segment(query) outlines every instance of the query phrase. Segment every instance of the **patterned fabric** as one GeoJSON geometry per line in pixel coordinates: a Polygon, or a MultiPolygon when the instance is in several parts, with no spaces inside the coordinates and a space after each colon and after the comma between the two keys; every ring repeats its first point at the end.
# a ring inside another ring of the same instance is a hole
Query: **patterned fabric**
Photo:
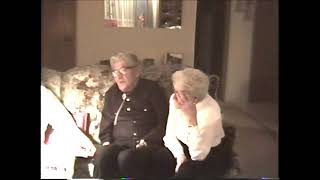
{"type": "Polygon", "coordinates": [[[61,84],[61,99],[65,106],[71,113],[84,112],[89,114],[90,122],[89,129],[89,133],[96,142],[100,141],[98,137],[99,133],[99,128],[101,116],[101,112],[103,108],[103,102],[104,93],[111,87],[114,82],[111,72],[110,67],[103,65],[91,65],[87,66],[76,67],[71,69],[63,73],[61,84]]]}
{"type": "Polygon", "coordinates": [[[41,80],[43,85],[50,89],[59,99],[61,98],[60,91],[61,81],[61,77],[62,73],[55,70],[50,69],[46,68],[42,68],[41,80]]]}
{"type": "MultiPolygon", "coordinates": [[[[42,83],[47,87],[54,92],[54,93],[62,102],[69,112],[73,114],[81,112],[89,113],[89,134],[94,141],[100,144],[100,140],[98,137],[101,117],[101,113],[104,103],[104,93],[114,84],[114,80],[112,76],[110,66],[98,64],[100,65],[91,65],[74,67],[64,72],[59,72],[52,69],[42,68],[42,83]]],[[[166,90],[166,94],[168,101],[170,96],[172,93],[171,77],[172,73],[183,66],[171,65],[149,65],[144,67],[142,77],[151,80],[158,81],[160,86],[166,90]]]]}

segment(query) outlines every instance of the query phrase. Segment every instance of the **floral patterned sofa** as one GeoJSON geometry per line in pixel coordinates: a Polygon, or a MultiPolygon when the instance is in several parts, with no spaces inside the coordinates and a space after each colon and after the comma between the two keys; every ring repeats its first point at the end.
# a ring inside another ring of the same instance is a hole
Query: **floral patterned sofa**
{"type": "MultiPolygon", "coordinates": [[[[111,69],[109,65],[97,64],[95,65],[91,65],[75,67],[63,72],[61,72],[43,67],[42,70],[41,80],[43,84],[51,90],[61,101],[71,114],[84,113],[88,114],[89,122],[86,133],[96,145],[100,143],[99,137],[99,129],[104,100],[104,93],[110,88],[114,82],[111,72],[111,69]]],[[[147,64],[146,62],[142,76],[142,77],[151,80],[158,81],[160,86],[165,89],[168,101],[172,92],[171,75],[175,71],[184,67],[180,64],[167,64],[163,65],[147,64]]],[[[226,125],[225,130],[232,146],[235,136],[235,128],[226,125]]],[[[78,172],[75,178],[89,178],[78,172]]],[[[230,176],[235,172],[230,172],[228,176],[230,176]]],[[[83,167],[74,167],[79,169],[83,169],[83,167]]]]}

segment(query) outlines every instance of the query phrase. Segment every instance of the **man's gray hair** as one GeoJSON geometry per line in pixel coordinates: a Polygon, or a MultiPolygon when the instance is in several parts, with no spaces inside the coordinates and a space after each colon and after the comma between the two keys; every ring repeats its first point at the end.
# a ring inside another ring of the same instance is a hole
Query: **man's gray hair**
{"type": "Polygon", "coordinates": [[[123,61],[124,61],[128,67],[132,67],[140,65],[141,63],[136,55],[132,53],[123,53],[121,52],[113,56],[111,56],[110,60],[110,64],[112,68],[114,66],[112,65],[118,62],[123,61]]]}
{"type": "Polygon", "coordinates": [[[200,101],[207,95],[209,87],[209,79],[207,75],[201,71],[197,69],[191,68],[185,68],[185,69],[178,71],[175,72],[172,76],[172,81],[174,85],[179,87],[181,89],[186,91],[190,93],[191,96],[198,98],[200,101]]]}

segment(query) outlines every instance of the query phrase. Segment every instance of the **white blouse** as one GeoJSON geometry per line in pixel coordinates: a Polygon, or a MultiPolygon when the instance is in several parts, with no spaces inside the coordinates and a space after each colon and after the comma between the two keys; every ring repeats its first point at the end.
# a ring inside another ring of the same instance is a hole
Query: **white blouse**
{"type": "Polygon", "coordinates": [[[171,151],[175,158],[179,157],[184,155],[183,148],[178,139],[188,146],[189,153],[192,160],[204,160],[210,152],[211,147],[214,147],[220,144],[221,140],[225,135],[223,130],[222,123],[221,113],[220,108],[218,104],[212,97],[208,95],[201,101],[196,104],[197,116],[197,126],[193,127],[188,127],[187,121],[184,120],[184,116],[181,110],[177,109],[174,104],[173,93],[170,98],[170,109],[166,129],[166,133],[163,139],[166,147],[171,151]]]}

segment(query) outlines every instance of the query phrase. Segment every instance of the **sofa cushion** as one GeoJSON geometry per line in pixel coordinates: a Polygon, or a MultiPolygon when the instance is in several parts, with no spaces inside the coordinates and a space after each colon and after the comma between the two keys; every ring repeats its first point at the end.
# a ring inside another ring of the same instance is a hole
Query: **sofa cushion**
{"type": "Polygon", "coordinates": [[[144,67],[144,70],[141,76],[143,78],[155,81],[157,81],[162,88],[164,88],[167,99],[168,101],[172,92],[172,88],[171,77],[172,74],[169,68],[169,66],[161,65],[150,65],[152,66],[148,66],[144,67]]]}
{"type": "Polygon", "coordinates": [[[41,77],[41,83],[46,87],[52,91],[60,100],[61,97],[60,89],[61,81],[61,77],[62,73],[58,71],[52,69],[44,68],[46,67],[42,68],[41,77]]]}
{"type": "Polygon", "coordinates": [[[159,65],[149,65],[144,67],[144,72],[143,70],[142,78],[149,79],[154,81],[158,81],[159,85],[163,88],[164,88],[167,99],[169,101],[170,96],[173,92],[173,86],[171,81],[171,77],[174,72],[178,70],[182,69],[189,66],[187,66],[180,64],[161,64],[159,65]]]}
{"type": "Polygon", "coordinates": [[[90,117],[89,133],[95,141],[99,143],[98,132],[99,134],[99,128],[101,117],[101,112],[103,108],[104,100],[104,95],[107,90],[113,85],[114,81],[112,76],[110,67],[105,65],[89,65],[85,66],[81,66],[72,68],[64,72],[63,73],[61,81],[61,99],[66,108],[72,113],[79,112],[90,113],[90,117]]]}

